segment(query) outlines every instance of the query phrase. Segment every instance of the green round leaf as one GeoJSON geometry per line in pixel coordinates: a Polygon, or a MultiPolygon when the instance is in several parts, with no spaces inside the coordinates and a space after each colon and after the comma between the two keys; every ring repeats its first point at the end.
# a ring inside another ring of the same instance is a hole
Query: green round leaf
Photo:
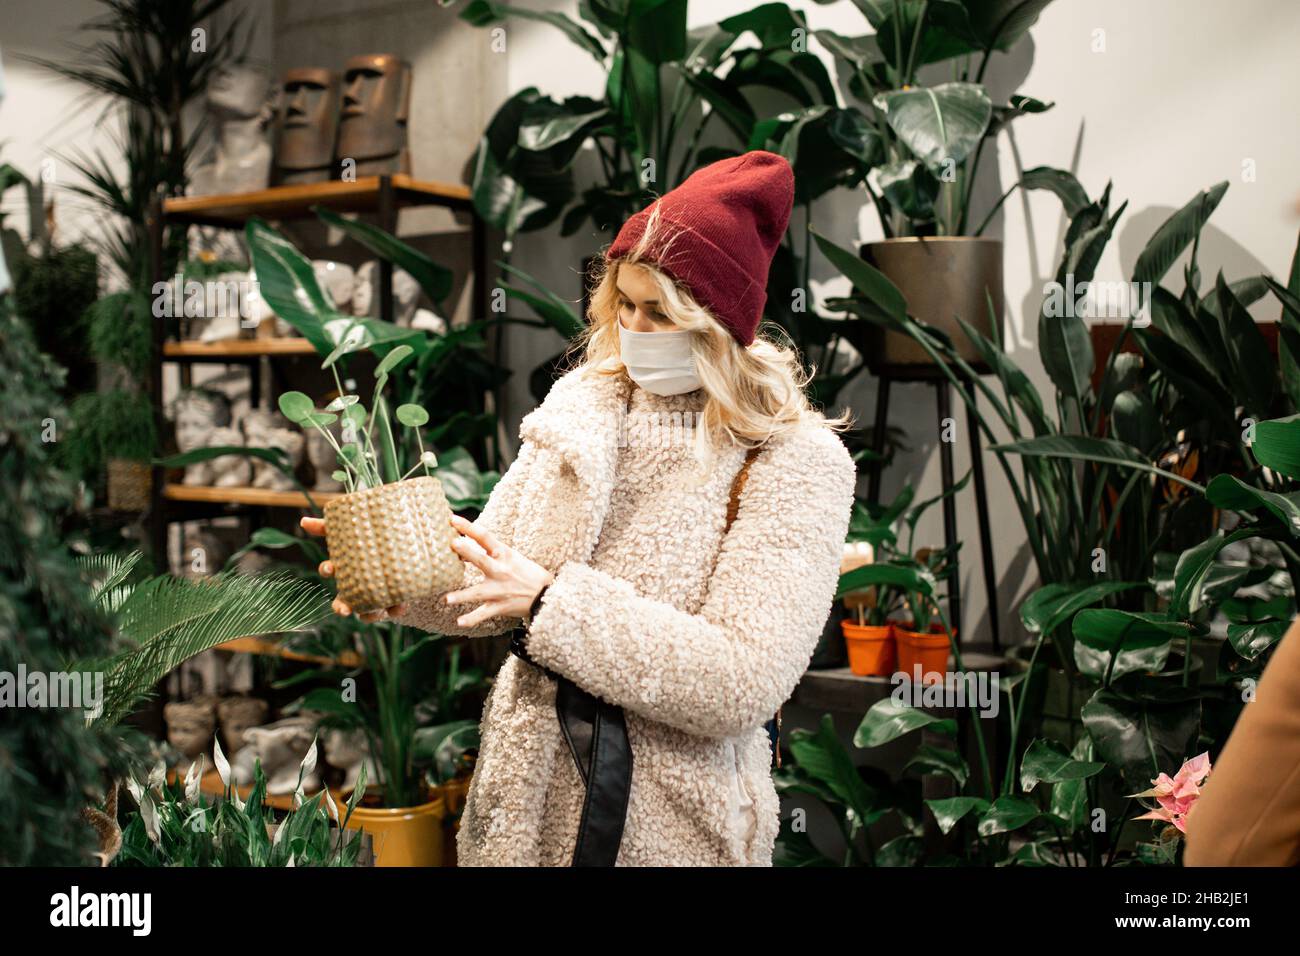
{"type": "Polygon", "coordinates": [[[297,391],[293,391],[282,394],[279,398],[278,404],[281,411],[291,422],[300,423],[306,419],[314,412],[315,408],[313,401],[305,394],[297,391]]]}
{"type": "Polygon", "coordinates": [[[405,426],[418,428],[428,423],[430,417],[428,413],[423,407],[413,404],[405,404],[398,407],[395,411],[395,416],[400,423],[405,426]]]}

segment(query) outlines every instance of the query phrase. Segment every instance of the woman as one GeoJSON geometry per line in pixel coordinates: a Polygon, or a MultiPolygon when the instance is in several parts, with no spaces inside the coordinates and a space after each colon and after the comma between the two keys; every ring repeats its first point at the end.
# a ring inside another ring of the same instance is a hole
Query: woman
{"type": "MultiPolygon", "coordinates": [[[[831,608],[855,488],[855,465],[834,430],[845,426],[810,409],[802,388],[807,383],[793,352],[757,337],[770,261],[787,225],[793,198],[793,175],[784,158],[758,150],[708,166],[628,220],[605,255],[605,270],[593,292],[580,365],[558,380],[543,403],[522,421],[520,452],[475,524],[455,517],[456,551],[467,563],[465,585],[432,601],[368,615],[447,634],[488,635],[522,627],[484,707],[480,752],[459,831],[459,861],[471,865],[569,865],[594,828],[586,815],[606,797],[602,774],[592,772],[600,741],[617,752],[618,730],[630,745],[630,793],[614,801],[618,865],[770,865],[779,820],[767,723],[792,692],[806,667],[831,608]],[[572,699],[583,694],[605,716],[604,730],[575,741],[572,699]],[[728,527],[728,505],[739,503],[728,527]]],[[[322,522],[303,519],[307,530],[323,533],[322,522]]]]}

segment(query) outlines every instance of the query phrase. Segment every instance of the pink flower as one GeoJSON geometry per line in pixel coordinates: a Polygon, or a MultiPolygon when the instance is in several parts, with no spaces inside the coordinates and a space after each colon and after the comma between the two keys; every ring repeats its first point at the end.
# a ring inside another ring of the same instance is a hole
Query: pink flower
{"type": "Polygon", "coordinates": [[[1154,785],[1151,789],[1131,796],[1139,798],[1155,798],[1159,806],[1134,819],[1160,820],[1173,825],[1181,832],[1185,832],[1186,817],[1192,810],[1211,771],[1211,764],[1207,751],[1185,762],[1173,778],[1162,772],[1152,781],[1154,785]]]}

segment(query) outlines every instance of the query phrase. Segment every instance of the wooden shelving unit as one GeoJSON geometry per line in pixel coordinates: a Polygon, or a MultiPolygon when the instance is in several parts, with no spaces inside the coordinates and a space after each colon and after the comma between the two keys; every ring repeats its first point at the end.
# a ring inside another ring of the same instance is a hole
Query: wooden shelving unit
{"type": "MultiPolygon", "coordinates": [[[[239,230],[253,217],[278,222],[314,218],[316,206],[340,213],[368,214],[381,229],[396,235],[400,209],[437,206],[468,216],[473,278],[471,310],[476,317],[487,314],[487,257],[485,224],[474,211],[471,190],[465,184],[418,180],[408,175],[362,177],[354,182],[337,181],[276,187],[238,194],[175,198],[154,202],[149,213],[153,281],[164,281],[163,250],[167,227],[181,224],[239,230]]],[[[168,482],[163,468],[154,467],[148,528],[152,552],[165,568],[168,524],[222,513],[225,508],[263,509],[278,508],[310,510],[338,497],[339,493],[272,491],[264,489],[191,486],[168,482]]],[[[308,360],[318,354],[304,338],[270,338],[234,339],[209,343],[171,340],[166,319],[155,320],[152,339],[153,361],[148,384],[158,435],[164,434],[162,367],[166,363],[217,363],[250,366],[253,403],[258,404],[258,368],[267,362],[308,360]]],[[[364,666],[363,659],[351,651],[332,659],[286,650],[274,641],[250,635],[221,646],[231,652],[273,655],[289,660],[349,667],[364,666]]],[[[393,263],[380,259],[377,296],[383,321],[394,321],[393,263]]]]}

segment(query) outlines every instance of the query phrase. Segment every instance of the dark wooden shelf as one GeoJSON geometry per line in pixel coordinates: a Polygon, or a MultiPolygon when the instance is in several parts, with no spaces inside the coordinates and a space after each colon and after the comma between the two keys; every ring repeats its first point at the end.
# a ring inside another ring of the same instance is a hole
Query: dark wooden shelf
{"type": "MultiPolygon", "coordinates": [[[[361,177],[354,182],[332,181],[310,184],[277,186],[253,192],[207,196],[190,196],[166,199],[162,209],[168,222],[231,228],[241,227],[252,216],[278,220],[312,217],[312,206],[321,205],[339,212],[374,212],[380,204],[381,176],[361,177]]],[[[472,209],[471,190],[463,184],[418,180],[404,174],[396,174],[391,177],[395,207],[438,206],[455,210],[472,209]]]]}

